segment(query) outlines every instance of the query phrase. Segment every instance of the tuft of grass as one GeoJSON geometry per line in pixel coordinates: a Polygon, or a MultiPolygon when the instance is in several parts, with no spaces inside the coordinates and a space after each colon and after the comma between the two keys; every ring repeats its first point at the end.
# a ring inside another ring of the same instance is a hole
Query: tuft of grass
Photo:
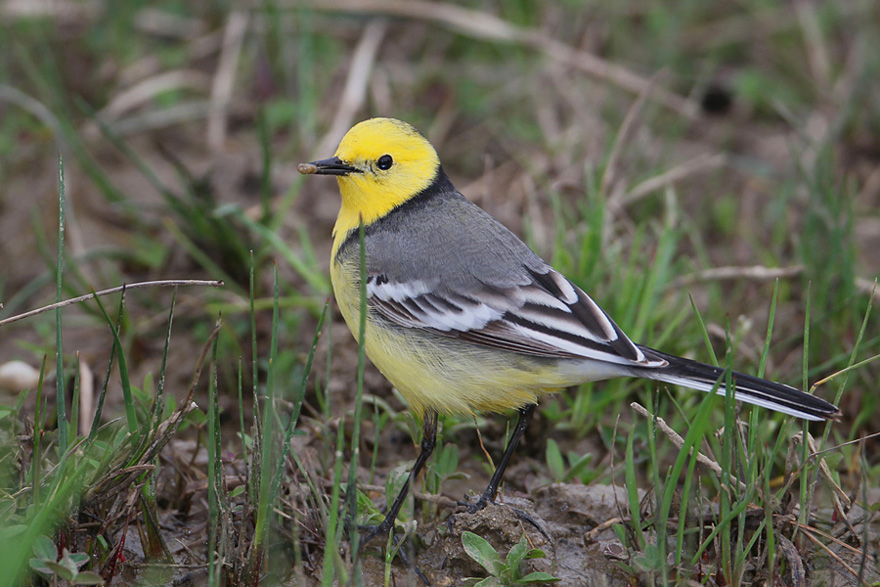
{"type": "MultiPolygon", "coordinates": [[[[648,462],[655,499],[640,501],[635,491],[638,475],[634,447],[635,434],[630,434],[626,446],[624,470],[628,495],[629,515],[626,531],[618,534],[633,553],[627,570],[653,583],[668,584],[708,575],[717,575],[730,585],[750,581],[756,572],[781,573],[780,567],[795,564],[796,552],[786,546],[785,559],[780,559],[779,543],[792,544],[800,530],[813,536],[832,521],[816,518],[813,502],[821,485],[830,493],[838,490],[836,478],[823,478],[824,483],[817,485],[819,469],[825,466],[818,444],[803,441],[810,434],[806,423],[799,434],[790,435],[790,419],[774,430],[761,423],[766,413],[753,408],[747,423],[738,418],[738,410],[728,391],[725,395],[724,426],[716,435],[712,417],[716,394],[706,394],[693,418],[687,418],[687,435],[675,442],[675,462],[667,469],[660,468],[666,460],[660,450],[660,432],[671,434],[667,425],[654,413],[647,413],[648,462]],[[713,468],[705,475],[696,470],[698,451],[715,457],[701,457],[703,461],[716,460],[713,468]],[[794,525],[783,522],[792,505],[796,503],[798,512],[808,513],[794,525]],[[784,463],[785,482],[780,485],[775,482],[787,446],[788,455],[784,463]],[[669,534],[667,529],[677,527],[676,533],[669,534]],[[702,495],[710,487],[713,493],[702,495]]],[[[769,352],[776,305],[773,297],[763,355],[769,352]]],[[[809,314],[804,338],[809,335],[809,314]]],[[[727,353],[728,369],[731,353],[727,353]]]]}

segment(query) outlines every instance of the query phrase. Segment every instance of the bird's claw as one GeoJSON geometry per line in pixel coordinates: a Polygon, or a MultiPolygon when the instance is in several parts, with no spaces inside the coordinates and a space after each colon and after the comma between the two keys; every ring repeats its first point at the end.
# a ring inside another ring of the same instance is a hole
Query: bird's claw
{"type": "Polygon", "coordinates": [[[387,536],[391,528],[384,522],[376,525],[358,525],[357,529],[360,536],[358,547],[359,551],[363,549],[367,544],[376,538],[383,535],[387,536]]]}
{"type": "Polygon", "coordinates": [[[474,514],[482,510],[489,505],[495,505],[494,500],[488,499],[484,494],[475,504],[469,501],[463,500],[459,500],[457,504],[466,508],[467,512],[470,514],[474,514]]]}
{"type": "MultiPolygon", "coordinates": [[[[457,504],[466,508],[467,513],[474,514],[483,509],[489,505],[499,505],[494,500],[489,498],[484,493],[475,504],[465,500],[459,500],[457,504]]],[[[511,506],[510,509],[517,518],[528,523],[536,528],[543,537],[550,541],[550,537],[542,526],[538,522],[538,521],[525,511],[511,506]]]]}

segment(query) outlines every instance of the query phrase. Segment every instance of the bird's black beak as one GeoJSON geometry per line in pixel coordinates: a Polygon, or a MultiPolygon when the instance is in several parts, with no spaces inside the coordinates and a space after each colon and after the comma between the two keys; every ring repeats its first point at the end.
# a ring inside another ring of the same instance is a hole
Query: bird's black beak
{"type": "Polygon", "coordinates": [[[301,163],[296,167],[301,174],[318,174],[325,175],[346,176],[352,173],[361,173],[361,170],[345,163],[337,157],[315,161],[307,163],[301,163]]]}

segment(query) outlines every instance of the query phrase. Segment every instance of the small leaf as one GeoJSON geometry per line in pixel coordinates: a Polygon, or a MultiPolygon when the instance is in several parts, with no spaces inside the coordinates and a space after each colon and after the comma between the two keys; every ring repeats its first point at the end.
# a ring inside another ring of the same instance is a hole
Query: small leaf
{"type": "Polygon", "coordinates": [[[52,576],[54,574],[52,570],[47,567],[45,563],[46,561],[42,559],[35,558],[31,558],[29,561],[30,568],[37,572],[48,576],[52,576]]]}
{"type": "Polygon", "coordinates": [[[580,477],[592,460],[592,454],[588,453],[582,456],[578,456],[577,453],[570,452],[568,456],[569,461],[571,464],[569,469],[565,474],[562,480],[564,483],[580,477]]]}
{"type": "Polygon", "coordinates": [[[206,426],[208,418],[206,413],[200,409],[194,409],[185,416],[185,420],[198,427],[206,426]]]}
{"type": "Polygon", "coordinates": [[[78,572],[78,566],[75,561],[71,558],[71,554],[67,548],[64,548],[63,551],[62,556],[58,563],[67,569],[74,578],[78,572]]]}
{"type": "Polygon", "coordinates": [[[519,579],[519,583],[551,583],[560,581],[561,579],[549,574],[545,572],[533,572],[519,579]]]}
{"type": "Polygon", "coordinates": [[[565,475],[565,467],[561,451],[557,443],[552,439],[548,439],[545,452],[545,457],[551,476],[555,482],[563,479],[565,475]]]}
{"type": "Polygon", "coordinates": [[[76,584],[81,585],[99,585],[104,583],[103,578],[98,574],[90,571],[86,571],[78,574],[76,578],[76,584]]]}
{"type": "Polygon", "coordinates": [[[57,548],[52,540],[46,536],[39,536],[34,540],[33,551],[37,558],[54,562],[56,561],[58,557],[57,548]]]}
{"type": "Polygon", "coordinates": [[[525,559],[541,559],[546,557],[546,553],[542,550],[537,548],[533,548],[526,554],[525,559]]]}
{"type": "Polygon", "coordinates": [[[490,574],[495,576],[499,575],[505,566],[495,549],[483,538],[469,531],[462,532],[462,541],[463,547],[467,555],[487,570],[490,574]]]}
{"type": "Polygon", "coordinates": [[[85,553],[72,553],[67,556],[77,567],[81,567],[89,561],[89,555],[85,553]]]}
{"type": "Polygon", "coordinates": [[[612,525],[612,529],[620,542],[625,545],[628,543],[626,539],[626,529],[622,524],[616,523],[612,525]]]}
{"type": "MultiPolygon", "coordinates": [[[[409,477],[409,465],[402,464],[393,468],[386,479],[386,498],[387,506],[390,507],[409,477]]],[[[407,508],[402,508],[401,513],[403,513],[407,508]]]]}
{"type": "Polygon", "coordinates": [[[458,453],[458,449],[455,444],[447,443],[444,447],[438,463],[438,467],[444,477],[454,474],[458,466],[459,457],[458,453]]]}
{"type": "Polygon", "coordinates": [[[518,543],[511,548],[506,558],[506,566],[516,572],[525,556],[526,556],[530,549],[526,534],[524,533],[518,543]]]}
{"type": "Polygon", "coordinates": [[[381,523],[385,517],[382,514],[366,494],[359,490],[357,492],[357,505],[358,519],[362,524],[369,525],[375,525],[381,523]]]}
{"type": "Polygon", "coordinates": [[[76,575],[76,573],[71,571],[65,566],[61,564],[54,562],[45,561],[45,565],[56,575],[61,578],[68,581],[72,580],[76,575]]]}

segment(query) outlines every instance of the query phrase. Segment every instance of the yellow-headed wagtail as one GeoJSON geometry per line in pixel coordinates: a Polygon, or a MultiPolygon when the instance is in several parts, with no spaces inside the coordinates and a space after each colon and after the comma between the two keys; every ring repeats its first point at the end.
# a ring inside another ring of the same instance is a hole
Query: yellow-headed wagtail
{"type": "MultiPolygon", "coordinates": [[[[476,511],[494,500],[503,472],[528,424],[539,396],[568,386],[623,376],[646,378],[699,390],[724,392],[723,369],[671,355],[634,343],[587,294],[556,271],[503,225],[458,192],[444,172],[434,147],[409,124],[390,118],[374,118],[357,124],[344,136],[333,158],[300,164],[300,173],[336,176],[343,201],[334,229],[331,276],[337,302],[350,329],[357,337],[361,303],[359,227],[363,222],[366,263],[366,354],[423,419],[424,432],[420,452],[407,481],[384,520],[364,540],[391,530],[409,487],[435,446],[438,413],[496,412],[516,408],[520,417],[488,486],[471,510],[476,511]]],[[[829,419],[839,411],[834,405],[789,386],[734,372],[732,378],[736,399],[809,420],[829,419]]]]}

